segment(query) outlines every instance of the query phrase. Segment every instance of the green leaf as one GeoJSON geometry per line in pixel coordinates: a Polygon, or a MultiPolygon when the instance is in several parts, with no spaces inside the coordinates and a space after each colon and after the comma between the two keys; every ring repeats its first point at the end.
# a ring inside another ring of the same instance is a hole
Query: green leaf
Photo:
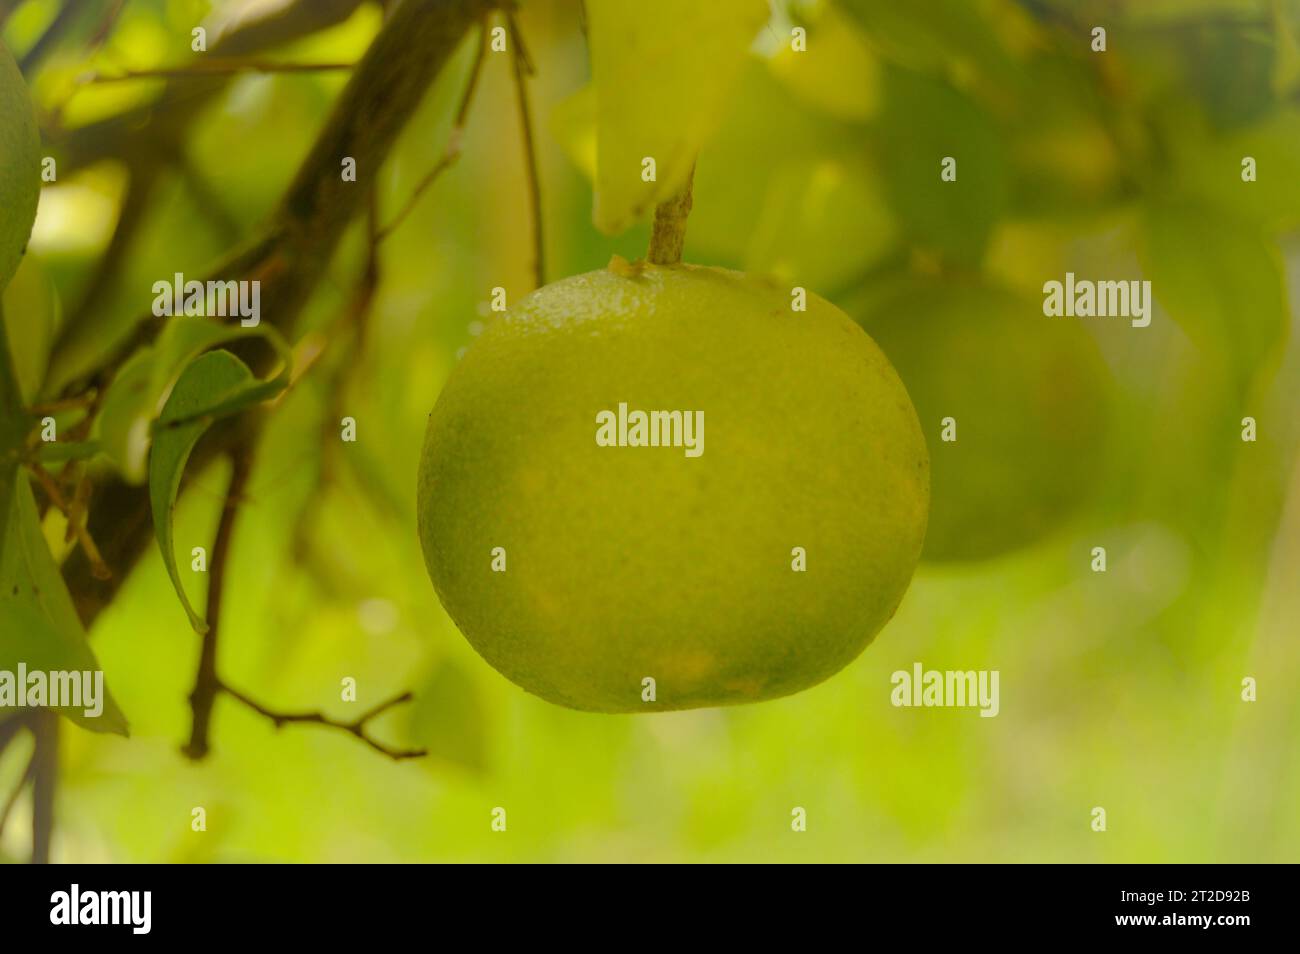
{"type": "MultiPolygon", "coordinates": [[[[6,474],[0,474],[0,576],[0,670],[17,674],[20,662],[30,671],[102,672],[87,642],[73,603],[43,536],[35,503],[25,474],[11,467],[6,474]]],[[[103,688],[102,711],[96,716],[87,716],[83,708],[57,708],[68,719],[92,731],[128,734],[126,719],[107,687],[103,688]]],[[[0,721],[18,710],[0,708],[0,721]]]]}
{"type": "MultiPolygon", "coordinates": [[[[19,383],[10,354],[6,322],[0,317],[0,670],[16,673],[21,662],[30,670],[70,672],[102,671],[89,648],[72,600],[42,533],[40,520],[25,473],[19,469],[19,457],[30,421],[23,412],[19,383]]],[[[99,714],[88,717],[83,709],[59,709],[70,719],[93,731],[127,734],[127,722],[105,687],[99,714]]],[[[18,710],[0,707],[0,720],[10,717],[18,710]]]]}
{"type": "Polygon", "coordinates": [[[23,447],[31,420],[25,411],[19,383],[10,354],[7,331],[2,308],[0,306],[0,490],[3,486],[7,472],[17,468],[19,455],[23,447]]]}
{"type": "Polygon", "coordinates": [[[1295,148],[1300,139],[1300,109],[1274,112],[1260,123],[1236,129],[1225,135],[1211,135],[1190,122],[1182,121],[1175,127],[1180,135],[1169,143],[1172,151],[1170,191],[1194,196],[1197,200],[1214,205],[1231,216],[1256,222],[1269,232],[1287,231],[1300,226],[1300,151],[1295,148]],[[1258,180],[1248,183],[1241,179],[1243,157],[1256,159],[1258,180]]]}
{"type": "Polygon", "coordinates": [[[60,314],[59,298],[55,286],[33,254],[24,256],[10,283],[3,291],[3,308],[15,374],[24,402],[34,402],[43,381],[60,314]]]}
{"type": "Polygon", "coordinates": [[[1156,201],[1146,211],[1144,260],[1155,298],[1200,347],[1229,354],[1240,381],[1247,382],[1276,357],[1287,322],[1286,293],[1278,245],[1259,228],[1210,208],[1184,201],[1156,201]]]}
{"type": "Polygon", "coordinates": [[[1252,28],[1217,24],[1213,29],[1195,32],[1183,39],[1180,45],[1188,84],[1198,95],[1216,126],[1228,128],[1249,124],[1264,117],[1276,103],[1274,88],[1275,46],[1252,28]]]}
{"type": "Polygon", "coordinates": [[[464,667],[447,658],[437,663],[415,695],[409,709],[408,736],[411,744],[427,750],[430,757],[426,762],[436,764],[435,760],[460,766],[476,774],[482,774],[487,766],[488,735],[487,728],[487,710],[480,697],[479,688],[473,677],[464,667]]]}
{"type": "Polygon", "coordinates": [[[1008,53],[995,27],[996,22],[1021,15],[1014,4],[1000,2],[972,3],[968,0],[933,0],[911,4],[881,2],[877,0],[841,0],[845,12],[861,26],[871,44],[887,58],[900,65],[936,74],[955,69],[985,73],[1004,88],[1024,83],[1016,64],[1008,53]]]}
{"type": "Polygon", "coordinates": [[[835,7],[827,5],[821,8],[814,20],[803,25],[807,32],[807,49],[796,51],[786,35],[778,36],[779,45],[769,61],[770,68],[801,100],[833,117],[850,122],[865,121],[875,114],[881,98],[880,64],[858,26],[835,7]]]}
{"type": "Polygon", "coordinates": [[[1272,82],[1274,94],[1280,98],[1284,97],[1294,91],[1300,83],[1300,44],[1294,22],[1289,21],[1282,8],[1282,4],[1278,3],[1273,6],[1274,27],[1276,36],[1276,49],[1272,82]]]}
{"type": "Polygon", "coordinates": [[[773,276],[781,281],[808,286],[823,292],[843,285],[884,256],[895,239],[897,227],[881,194],[875,172],[861,156],[827,156],[817,159],[795,161],[779,166],[762,201],[762,214],[749,239],[744,270],[773,276]]]}
{"type": "Polygon", "coordinates": [[[1007,157],[996,122],[976,103],[945,82],[893,68],[887,72],[887,100],[878,125],[878,150],[890,203],[913,240],[924,247],[939,251],[963,264],[974,265],[982,260],[991,232],[1007,206],[1010,189],[1007,157]],[[941,163],[947,156],[956,160],[956,181],[940,181],[941,163]]]}
{"type": "Polygon", "coordinates": [[[246,327],[194,317],[171,317],[154,344],[136,353],[121,369],[108,389],[98,421],[98,433],[104,451],[117,465],[126,480],[137,484],[145,479],[152,424],[182,371],[200,354],[216,346],[247,337],[263,337],[282,355],[287,355],[287,349],[278,333],[268,326],[246,327]]]}
{"type": "Polygon", "coordinates": [[[763,0],[663,0],[654,4],[628,4],[622,0],[587,0],[588,29],[595,98],[596,132],[595,225],[610,236],[621,232],[681,188],[702,145],[721,119],[729,92],[769,11],[763,0]],[[656,181],[642,180],[642,161],[646,156],[656,159],[656,181]]]}
{"type": "Polygon", "coordinates": [[[555,105],[551,113],[550,122],[552,134],[566,155],[587,178],[594,184],[597,168],[596,109],[596,97],[594,89],[589,83],[555,105]]]}
{"type": "MultiPolygon", "coordinates": [[[[694,189],[701,200],[692,208],[687,235],[692,254],[702,261],[743,269],[752,268],[757,234],[773,214],[768,206],[782,203],[776,191],[785,187],[797,168],[810,171],[824,159],[855,157],[865,167],[869,161],[862,146],[862,126],[831,119],[822,111],[811,109],[776,75],[768,61],[755,56],[746,63],[720,127],[701,154],[695,170],[694,189]]],[[[848,243],[829,233],[818,236],[817,251],[848,243]]],[[[890,214],[886,204],[881,202],[871,217],[890,214]]],[[[822,290],[813,278],[803,282],[822,290]]],[[[804,258],[818,254],[815,250],[805,250],[804,258]]],[[[894,235],[892,223],[884,232],[894,235]]]]}
{"type": "Polygon", "coordinates": [[[155,426],[148,471],[150,500],[156,537],[169,575],[193,628],[200,633],[206,632],[207,624],[191,606],[181,581],[175,557],[173,537],[173,512],[185,466],[195,445],[215,419],[231,414],[265,400],[282,390],[287,382],[287,371],[271,381],[263,382],[256,378],[245,364],[228,351],[218,350],[202,354],[185,369],[177,381],[155,426]]]}
{"type": "Polygon", "coordinates": [[[99,454],[102,450],[102,446],[98,440],[77,442],[42,442],[37,449],[42,464],[60,463],[72,460],[84,460],[99,454]]]}

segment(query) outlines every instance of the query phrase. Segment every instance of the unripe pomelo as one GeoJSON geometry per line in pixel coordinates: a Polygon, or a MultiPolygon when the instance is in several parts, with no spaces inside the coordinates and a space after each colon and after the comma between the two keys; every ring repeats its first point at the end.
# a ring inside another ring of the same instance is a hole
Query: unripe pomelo
{"type": "Polygon", "coordinates": [[[929,498],[926,445],[908,395],[882,352],[842,311],[809,294],[806,311],[792,311],[791,290],[718,268],[641,265],[615,259],[608,268],[550,284],[520,301],[486,330],[452,372],[429,419],[419,478],[419,530],[428,569],[446,611],[482,656],[512,681],[547,700],[575,708],[608,712],[677,709],[754,701],[797,692],[830,676],[855,658],[893,614],[912,576],[922,544],[929,498]],[[637,446],[634,411],[684,412],[661,433],[660,446],[637,446]]]}
{"type": "Polygon", "coordinates": [[[1110,375],[1094,339],[1076,319],[1044,316],[1042,302],[974,281],[906,279],[885,290],[879,286],[848,307],[892,361],[916,405],[930,448],[932,476],[931,510],[923,557],[928,561],[967,561],[993,558],[1033,543],[1060,526],[1088,500],[1099,483],[1106,452],[1111,388],[1110,375]]]}
{"type": "Polygon", "coordinates": [[[20,71],[8,49],[0,41],[0,291],[4,288],[13,275],[25,249],[35,217],[40,188],[40,139],[32,106],[20,71]]]}

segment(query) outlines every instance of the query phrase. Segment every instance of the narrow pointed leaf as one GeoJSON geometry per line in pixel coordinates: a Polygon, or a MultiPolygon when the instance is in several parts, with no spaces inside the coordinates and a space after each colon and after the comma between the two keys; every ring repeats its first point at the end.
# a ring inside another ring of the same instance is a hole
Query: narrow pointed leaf
{"type": "Polygon", "coordinates": [[[231,414],[271,397],[286,385],[287,372],[268,382],[259,381],[244,363],[228,351],[218,350],[202,354],[187,367],[177,381],[155,426],[149,462],[149,490],[155,533],[167,571],[193,628],[200,633],[206,632],[207,624],[190,603],[182,584],[175,556],[173,514],[185,466],[196,443],[217,418],[231,414]]]}

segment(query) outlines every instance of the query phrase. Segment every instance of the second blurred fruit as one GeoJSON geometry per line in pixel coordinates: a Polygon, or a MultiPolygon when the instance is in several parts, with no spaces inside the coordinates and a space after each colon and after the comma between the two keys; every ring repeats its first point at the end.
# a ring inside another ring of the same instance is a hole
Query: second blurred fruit
{"type": "Polygon", "coordinates": [[[1106,444],[1110,376],[1092,336],[1075,319],[1047,318],[1039,302],[983,285],[950,280],[907,279],[873,294],[861,294],[848,309],[883,349],[899,373],[917,409],[930,450],[932,466],[931,512],[923,558],[934,561],[980,560],[1011,552],[1046,536],[1084,503],[1098,482],[1106,444]]]}

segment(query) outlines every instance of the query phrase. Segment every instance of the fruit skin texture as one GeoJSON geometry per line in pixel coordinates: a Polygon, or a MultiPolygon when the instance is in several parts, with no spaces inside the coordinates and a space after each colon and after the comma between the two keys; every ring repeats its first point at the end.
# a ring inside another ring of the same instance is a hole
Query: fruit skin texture
{"type": "Polygon", "coordinates": [[[896,367],[917,408],[930,448],[932,472],[931,510],[923,559],[935,562],[978,561],[1004,555],[1046,537],[1084,504],[1099,485],[1107,451],[1112,379],[1094,340],[1077,319],[1044,317],[1042,302],[972,281],[908,279],[887,289],[875,288],[865,302],[848,306],[896,367]],[[956,442],[940,440],[944,417],[956,420],[956,442]]]}
{"type": "Polygon", "coordinates": [[[419,529],[428,570],[446,610],[484,659],[518,685],[552,702],[588,711],[627,712],[733,704],[782,696],[819,683],[854,659],[895,612],[919,559],[929,501],[926,445],[908,395],[880,350],[842,311],[810,294],[806,313],[792,312],[790,290],[714,267],[634,265],[615,259],[610,268],[552,283],[524,299],[485,331],[452,373],[429,420],[419,477],[419,529]],[[689,459],[681,447],[601,447],[596,444],[597,413],[624,403],[633,409],[704,411],[704,452],[689,459]],[[494,547],[507,551],[506,572],[490,571],[494,547]],[[807,572],[792,571],[793,547],[807,551],[807,572]],[[656,701],[642,701],[642,679],[656,679],[656,701]]]}
{"type": "Polygon", "coordinates": [[[0,41],[0,290],[6,286],[16,270],[26,246],[35,217],[40,188],[40,140],[32,105],[20,72],[9,50],[0,41]]]}

